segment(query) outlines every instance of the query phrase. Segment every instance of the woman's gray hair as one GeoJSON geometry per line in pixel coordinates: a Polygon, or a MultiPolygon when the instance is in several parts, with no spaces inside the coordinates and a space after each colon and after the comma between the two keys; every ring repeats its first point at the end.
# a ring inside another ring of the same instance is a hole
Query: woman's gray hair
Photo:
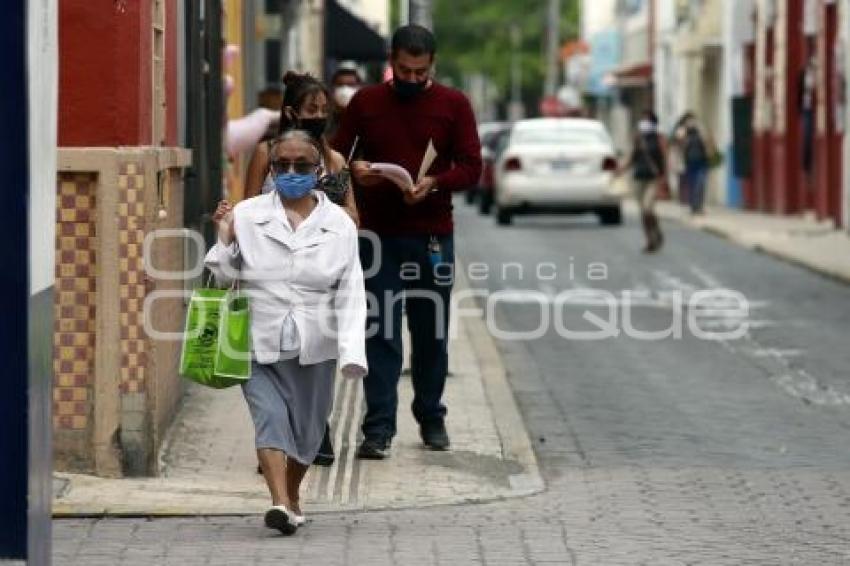
{"type": "Polygon", "coordinates": [[[284,132],[275,138],[271,145],[271,154],[273,155],[274,150],[277,145],[288,141],[297,141],[302,142],[311,146],[316,150],[319,158],[321,160],[323,153],[323,148],[320,142],[314,139],[308,132],[301,130],[294,129],[284,132]]]}

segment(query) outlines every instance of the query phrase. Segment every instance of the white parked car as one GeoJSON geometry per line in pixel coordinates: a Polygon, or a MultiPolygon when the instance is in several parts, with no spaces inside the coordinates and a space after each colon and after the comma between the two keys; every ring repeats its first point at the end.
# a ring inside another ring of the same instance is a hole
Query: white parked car
{"type": "Polygon", "coordinates": [[[519,121],[515,123],[501,150],[496,164],[494,193],[498,223],[504,225],[510,224],[514,215],[526,213],[596,213],[603,224],[621,224],[621,194],[613,180],[617,165],[613,143],[604,125],[596,120],[577,118],[539,118],[519,121]]]}

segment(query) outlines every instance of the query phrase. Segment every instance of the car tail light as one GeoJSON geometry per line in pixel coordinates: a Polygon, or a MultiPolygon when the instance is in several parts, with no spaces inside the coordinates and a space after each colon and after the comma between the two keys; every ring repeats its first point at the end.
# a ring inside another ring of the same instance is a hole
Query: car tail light
{"type": "Polygon", "coordinates": [[[522,165],[520,159],[516,157],[513,157],[506,160],[504,164],[504,169],[506,172],[511,171],[519,171],[522,169],[522,165]]]}
{"type": "Polygon", "coordinates": [[[606,157],[602,163],[602,169],[605,171],[616,171],[618,167],[617,160],[612,157],[606,157]]]}

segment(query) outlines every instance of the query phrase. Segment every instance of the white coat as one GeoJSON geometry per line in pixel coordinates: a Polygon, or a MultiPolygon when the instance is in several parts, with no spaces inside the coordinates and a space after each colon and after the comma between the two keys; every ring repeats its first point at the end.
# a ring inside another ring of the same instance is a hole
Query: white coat
{"type": "Polygon", "coordinates": [[[240,288],[250,299],[252,346],[257,363],[268,364],[279,360],[282,325],[288,314],[292,313],[300,342],[299,361],[303,366],[336,358],[344,374],[351,376],[363,376],[368,370],[365,351],[366,305],[363,276],[358,253],[358,236],[356,227],[344,210],[329,201],[323,193],[315,192],[318,204],[294,231],[291,227],[277,193],[264,194],[238,203],[233,210],[236,241],[227,246],[220,241],[210,249],[204,263],[211,270],[219,285],[230,285],[237,276],[240,288]]]}

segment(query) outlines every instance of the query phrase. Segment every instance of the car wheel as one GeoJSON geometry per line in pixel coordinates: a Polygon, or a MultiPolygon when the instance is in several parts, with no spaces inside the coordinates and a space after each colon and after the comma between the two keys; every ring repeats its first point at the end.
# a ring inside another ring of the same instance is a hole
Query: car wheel
{"type": "Polygon", "coordinates": [[[493,200],[492,195],[487,194],[483,194],[479,196],[479,213],[486,216],[490,214],[493,200]]]}
{"type": "Polygon", "coordinates": [[[465,196],[464,196],[466,204],[470,205],[474,203],[475,199],[475,191],[472,189],[467,189],[465,192],[465,196]]]}
{"type": "Polygon", "coordinates": [[[503,208],[498,205],[496,212],[496,219],[498,225],[506,226],[511,224],[513,219],[512,212],[508,209],[503,208]]]}
{"type": "Polygon", "coordinates": [[[622,216],[620,206],[606,208],[598,210],[598,215],[602,224],[605,225],[620,225],[622,222],[622,216]]]}

